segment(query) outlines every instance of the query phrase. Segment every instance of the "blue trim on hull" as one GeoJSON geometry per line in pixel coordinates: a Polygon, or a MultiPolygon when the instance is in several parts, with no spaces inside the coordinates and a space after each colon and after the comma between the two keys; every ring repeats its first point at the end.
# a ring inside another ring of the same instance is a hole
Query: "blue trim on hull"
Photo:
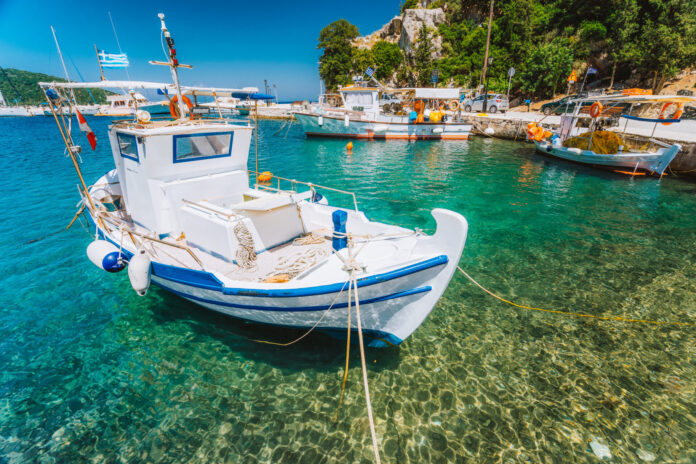
{"type": "MultiPolygon", "coordinates": [[[[280,312],[301,312],[324,311],[329,309],[330,305],[312,306],[281,307],[249,305],[213,300],[185,293],[171,288],[153,280],[152,283],[178,296],[199,302],[240,309],[250,310],[280,312]]],[[[433,287],[427,286],[419,287],[404,291],[364,300],[360,302],[363,305],[399,298],[431,291],[433,287]]],[[[348,306],[347,302],[345,303],[335,303],[332,308],[344,308],[348,306]]]]}
{"type": "MultiPolygon", "coordinates": [[[[223,283],[210,272],[195,270],[159,263],[152,261],[152,274],[180,284],[221,292],[225,295],[231,295],[269,298],[279,298],[312,296],[338,292],[343,287],[343,283],[330,284],[311,287],[290,289],[252,289],[224,287],[223,283]]],[[[447,255],[441,255],[391,271],[384,273],[357,279],[357,284],[360,288],[384,282],[412,274],[435,267],[447,264],[449,260],[447,255]]],[[[119,246],[116,242],[110,239],[99,230],[99,234],[114,245],[119,246]]],[[[124,249],[124,253],[130,258],[133,254],[124,249]]],[[[87,216],[94,225],[93,219],[88,212],[87,216]]]]}
{"type": "MultiPolygon", "coordinates": [[[[363,335],[368,339],[367,346],[375,348],[384,348],[401,344],[403,340],[395,335],[387,332],[371,329],[363,329],[363,335]]],[[[285,328],[290,328],[296,330],[309,329],[311,326],[301,326],[281,325],[265,322],[252,320],[233,315],[228,314],[203,306],[199,306],[205,310],[212,311],[230,318],[237,320],[265,326],[285,328]]],[[[361,301],[362,305],[410,295],[430,291],[431,287],[422,287],[403,292],[399,292],[404,295],[394,294],[383,297],[361,301]]],[[[344,340],[346,339],[346,327],[318,327],[314,330],[327,334],[333,338],[344,340]]],[[[175,295],[185,299],[202,300],[209,301],[211,300],[200,299],[169,288],[153,280],[153,284],[175,295]]],[[[336,307],[347,307],[346,303],[333,305],[336,307]]],[[[357,335],[357,328],[353,327],[350,332],[357,335]]],[[[353,338],[353,343],[357,343],[357,338],[353,338]]],[[[211,301],[214,305],[220,302],[211,301]]],[[[325,310],[329,307],[322,307],[325,310]]]]}

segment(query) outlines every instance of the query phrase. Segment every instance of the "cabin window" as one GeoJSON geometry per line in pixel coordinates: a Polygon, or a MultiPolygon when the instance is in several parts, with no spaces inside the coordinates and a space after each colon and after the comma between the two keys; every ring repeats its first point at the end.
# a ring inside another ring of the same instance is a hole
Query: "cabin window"
{"type": "Polygon", "coordinates": [[[116,135],[118,143],[121,156],[135,161],[139,161],[136,137],[133,135],[121,133],[117,133],[116,135]]]}
{"type": "Polygon", "coordinates": [[[346,94],[345,98],[347,106],[367,106],[372,105],[372,94],[365,92],[351,92],[346,94]]]}
{"type": "Polygon", "coordinates": [[[174,137],[174,162],[185,162],[206,159],[230,156],[233,135],[230,131],[225,133],[215,133],[176,135],[174,137]]]}

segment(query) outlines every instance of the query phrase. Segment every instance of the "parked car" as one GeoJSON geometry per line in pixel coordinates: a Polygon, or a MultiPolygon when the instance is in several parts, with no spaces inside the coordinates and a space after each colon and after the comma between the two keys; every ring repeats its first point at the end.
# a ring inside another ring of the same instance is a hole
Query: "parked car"
{"type": "MultiPolygon", "coordinates": [[[[509,109],[509,103],[506,95],[502,94],[488,94],[487,107],[487,111],[491,113],[495,113],[499,111],[503,113],[509,109]]],[[[479,111],[483,111],[484,96],[482,95],[476,96],[478,97],[463,100],[460,104],[460,107],[466,112],[479,111]]]]}
{"type": "MultiPolygon", "coordinates": [[[[577,103],[571,103],[571,101],[577,98],[587,98],[588,96],[587,92],[584,92],[579,95],[570,95],[555,101],[543,104],[540,108],[544,115],[557,114],[572,113],[575,109],[577,103]]],[[[583,106],[591,106],[593,102],[583,102],[583,106]]]]}

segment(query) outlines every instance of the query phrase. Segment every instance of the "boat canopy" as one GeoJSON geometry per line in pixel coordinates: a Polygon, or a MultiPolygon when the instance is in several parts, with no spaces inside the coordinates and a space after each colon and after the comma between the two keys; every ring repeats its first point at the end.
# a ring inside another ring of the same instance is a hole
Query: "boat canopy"
{"type": "Polygon", "coordinates": [[[670,102],[687,104],[696,102],[696,97],[692,96],[678,95],[625,95],[618,94],[614,95],[608,95],[592,96],[575,99],[572,102],[581,102],[596,101],[604,103],[605,102],[626,103],[636,104],[645,103],[666,103],[670,102]]]}
{"type": "MultiPolygon", "coordinates": [[[[162,94],[176,93],[176,87],[172,84],[141,81],[107,81],[89,82],[38,82],[42,88],[51,88],[74,89],[86,88],[91,89],[142,89],[157,90],[162,94]]],[[[257,100],[267,100],[274,99],[275,96],[259,93],[257,88],[251,87],[241,89],[225,88],[181,86],[181,91],[183,95],[204,96],[211,96],[245,98],[257,100]]]]}
{"type": "Polygon", "coordinates": [[[460,99],[460,88],[415,88],[408,90],[413,90],[415,93],[415,99],[434,99],[445,100],[460,99]]]}

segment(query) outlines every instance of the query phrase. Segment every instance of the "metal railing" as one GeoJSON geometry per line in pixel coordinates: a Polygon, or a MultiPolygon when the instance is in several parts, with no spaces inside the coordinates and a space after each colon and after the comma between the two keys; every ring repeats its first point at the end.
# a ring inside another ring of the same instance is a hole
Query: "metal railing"
{"type": "Polygon", "coordinates": [[[298,193],[296,186],[298,184],[308,186],[312,192],[318,189],[327,190],[343,194],[352,197],[355,212],[359,212],[356,195],[352,192],[307,182],[301,181],[294,179],[285,178],[278,176],[272,175],[271,183],[275,178],[277,182],[277,187],[273,187],[272,185],[266,185],[262,183],[258,183],[258,177],[261,173],[249,170],[249,173],[254,173],[256,182],[254,183],[255,189],[272,190],[282,193],[286,191],[286,190],[281,189],[281,181],[289,182],[292,186],[292,192],[298,193]]]}

